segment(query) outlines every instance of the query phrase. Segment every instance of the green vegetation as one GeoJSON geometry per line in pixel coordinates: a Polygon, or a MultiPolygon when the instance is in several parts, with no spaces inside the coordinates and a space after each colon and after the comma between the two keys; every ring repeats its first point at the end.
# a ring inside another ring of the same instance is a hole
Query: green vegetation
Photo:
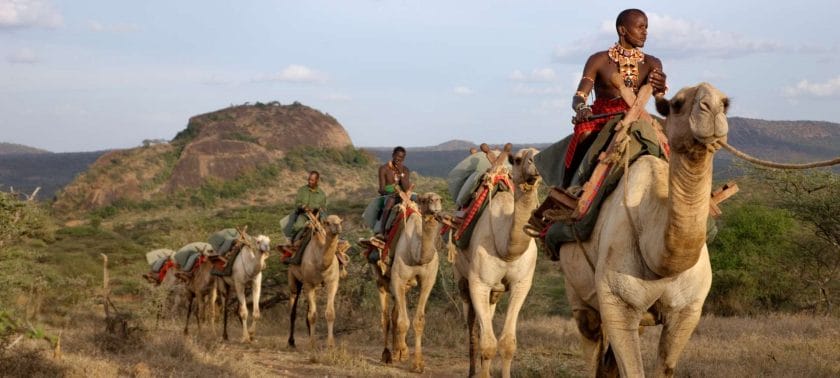
{"type": "Polygon", "coordinates": [[[363,150],[354,148],[353,146],[348,146],[342,149],[328,148],[302,147],[294,149],[288,152],[283,160],[284,164],[289,168],[293,170],[305,170],[310,167],[328,164],[336,164],[346,167],[364,167],[370,165],[375,161],[375,157],[363,150]]]}

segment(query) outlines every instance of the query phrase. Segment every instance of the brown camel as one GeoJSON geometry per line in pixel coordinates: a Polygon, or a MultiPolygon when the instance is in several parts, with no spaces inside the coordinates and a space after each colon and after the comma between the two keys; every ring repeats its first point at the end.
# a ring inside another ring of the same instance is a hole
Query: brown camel
{"type": "Polygon", "coordinates": [[[568,298],[581,334],[583,353],[594,375],[614,374],[616,364],[622,376],[644,376],[638,331],[640,325],[662,324],[655,376],[673,376],[678,358],[699,321],[703,304],[711,284],[711,270],[706,243],[706,229],[712,181],[712,157],[729,131],[725,113],[729,103],[725,95],[707,83],[681,89],[671,100],[665,127],[672,153],[669,162],[645,155],[633,163],[615,190],[604,202],[590,240],[582,243],[565,243],[559,252],[568,298]]]}
{"type": "MultiPolygon", "coordinates": [[[[187,300],[187,315],[183,333],[187,336],[189,327],[189,320],[192,313],[193,303],[196,303],[195,315],[197,327],[201,330],[201,323],[202,319],[206,318],[206,306],[205,301],[208,296],[212,298],[216,288],[215,277],[211,275],[213,264],[217,258],[216,256],[207,256],[208,252],[212,251],[212,247],[208,243],[196,242],[189,244],[195,246],[207,260],[202,262],[200,260],[195,263],[200,264],[195,270],[190,273],[181,271],[177,271],[173,274],[169,273],[167,276],[171,275],[177,277],[183,284],[183,292],[187,300]]],[[[171,268],[176,270],[179,268],[171,268]]]]}
{"type": "Polygon", "coordinates": [[[414,332],[415,349],[412,370],[421,373],[424,369],[424,361],[422,351],[422,339],[425,323],[425,307],[436,280],[439,264],[435,244],[441,225],[435,217],[442,209],[441,197],[437,193],[429,192],[418,197],[417,205],[407,199],[399,205],[403,212],[416,206],[417,212],[412,212],[405,221],[398,240],[393,249],[393,263],[385,274],[376,262],[371,264],[376,277],[381,307],[381,320],[384,342],[382,361],[390,364],[393,358],[400,362],[408,357],[406,338],[409,322],[406,295],[411,288],[419,284],[420,292],[412,323],[414,332]],[[389,347],[389,332],[395,355],[393,357],[389,347]],[[393,308],[389,305],[389,297],[394,299],[393,308]]]}
{"type": "Polygon", "coordinates": [[[327,293],[327,301],[325,315],[328,330],[327,343],[328,347],[335,347],[333,329],[335,318],[334,300],[338,289],[340,275],[339,264],[336,254],[338,246],[342,220],[337,215],[328,215],[322,226],[315,217],[311,218],[314,226],[313,234],[303,253],[301,265],[291,265],[288,270],[288,280],[290,288],[290,327],[288,343],[291,347],[295,347],[294,331],[297,306],[301,289],[306,296],[308,305],[307,322],[310,348],[314,349],[315,345],[316,297],[316,291],[321,285],[325,286],[327,293]]]}
{"type": "Polygon", "coordinates": [[[467,249],[458,251],[455,261],[455,276],[461,289],[461,296],[468,304],[468,319],[470,334],[470,375],[474,375],[479,356],[481,363],[481,377],[489,377],[491,363],[497,352],[497,340],[493,330],[492,320],[497,302],[504,291],[510,291],[510,299],[501,338],[498,342],[502,359],[502,377],[509,377],[512,361],[516,348],[516,328],[519,312],[531,287],[537,259],[537,246],[533,239],[524,232],[523,227],[538,204],[537,189],[540,179],[532,158],[539,152],[531,148],[520,150],[512,160],[513,166],[510,170],[500,163],[507,158],[509,146],[499,156],[487,155],[493,164],[488,171],[490,180],[497,176],[507,177],[513,180],[513,191],[499,191],[492,198],[484,211],[478,219],[467,249]]]}

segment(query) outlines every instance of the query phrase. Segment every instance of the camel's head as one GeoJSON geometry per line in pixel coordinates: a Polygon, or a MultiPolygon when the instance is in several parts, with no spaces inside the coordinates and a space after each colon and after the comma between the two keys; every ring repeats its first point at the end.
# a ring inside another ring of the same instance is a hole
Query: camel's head
{"type": "Polygon", "coordinates": [[[327,232],[333,235],[339,235],[342,231],[342,219],[336,215],[330,215],[325,218],[323,225],[327,232]]]}
{"type": "Polygon", "coordinates": [[[536,186],[541,178],[534,161],[534,157],[539,151],[533,148],[525,148],[520,150],[514,155],[507,157],[512,166],[511,174],[514,184],[527,187],[532,189],[536,186]]]}
{"type": "Polygon", "coordinates": [[[419,196],[417,201],[421,212],[424,215],[434,215],[442,211],[442,201],[441,196],[434,192],[428,192],[419,196]]]}
{"type": "Polygon", "coordinates": [[[266,266],[266,262],[270,254],[269,252],[271,248],[270,245],[270,238],[265,235],[257,235],[253,240],[253,247],[256,248],[256,252],[259,257],[260,265],[260,270],[264,270],[266,266]]]}
{"type": "Polygon", "coordinates": [[[725,141],[728,131],[728,123],[726,115],[729,105],[729,100],[727,96],[708,83],[701,83],[695,86],[683,88],[669,101],[668,107],[662,107],[660,113],[666,117],[666,131],[670,145],[675,151],[684,153],[692,150],[707,149],[713,146],[716,151],[719,141],[725,141]]]}

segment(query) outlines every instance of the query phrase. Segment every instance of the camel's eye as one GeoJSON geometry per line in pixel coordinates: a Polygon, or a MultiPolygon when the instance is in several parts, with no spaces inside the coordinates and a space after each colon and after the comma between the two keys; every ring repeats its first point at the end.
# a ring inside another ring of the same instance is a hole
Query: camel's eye
{"type": "Polygon", "coordinates": [[[727,113],[730,105],[730,99],[728,98],[724,98],[722,101],[723,106],[724,110],[724,113],[727,113]]]}
{"type": "Polygon", "coordinates": [[[683,97],[679,97],[672,100],[670,106],[671,104],[671,110],[676,113],[678,113],[681,111],[684,104],[684,99],[683,97]]]}

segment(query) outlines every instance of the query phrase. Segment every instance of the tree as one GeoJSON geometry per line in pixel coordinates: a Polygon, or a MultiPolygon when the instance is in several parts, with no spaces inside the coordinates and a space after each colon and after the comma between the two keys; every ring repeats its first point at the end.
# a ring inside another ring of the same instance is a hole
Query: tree
{"type": "Polygon", "coordinates": [[[797,264],[792,266],[803,281],[818,295],[818,299],[806,305],[817,311],[820,303],[824,303],[825,314],[830,314],[840,285],[840,220],[840,175],[827,170],[791,171],[774,171],[762,171],[763,178],[773,190],[777,206],[788,210],[794,217],[802,222],[807,231],[801,238],[793,241],[799,247],[797,264]]]}

